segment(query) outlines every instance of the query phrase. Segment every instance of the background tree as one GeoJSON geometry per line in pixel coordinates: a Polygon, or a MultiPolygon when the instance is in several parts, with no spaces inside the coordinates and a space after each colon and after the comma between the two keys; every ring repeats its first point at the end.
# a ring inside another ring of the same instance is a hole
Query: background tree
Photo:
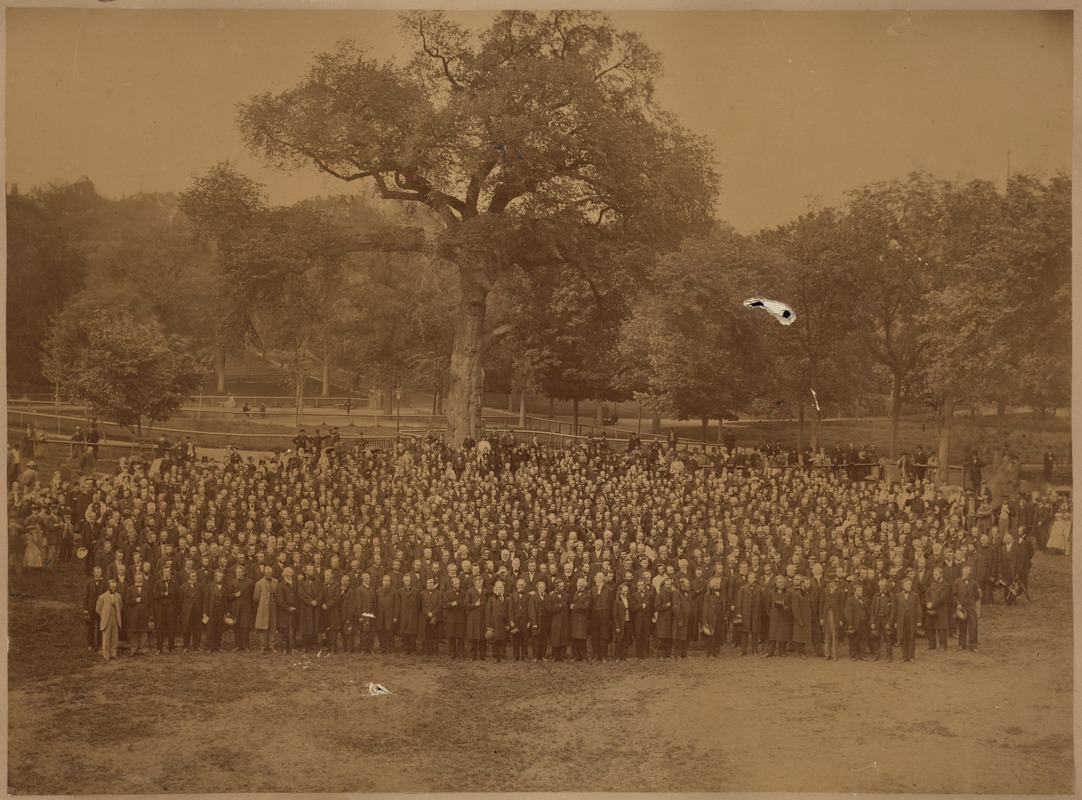
{"type": "Polygon", "coordinates": [[[850,274],[859,300],[853,307],[855,322],[867,353],[887,373],[890,396],[891,437],[890,456],[897,456],[899,427],[903,401],[922,355],[921,299],[945,273],[932,254],[942,246],[947,223],[943,215],[942,196],[946,183],[923,173],[912,173],[906,181],[890,181],[869,185],[850,193],[844,220],[843,264],[850,274]]]}
{"type": "Polygon", "coordinates": [[[792,306],[797,318],[791,326],[780,326],[767,316],[759,320],[773,369],[758,371],[761,377],[770,378],[761,384],[770,391],[762,399],[776,402],[775,397],[796,410],[799,416],[798,447],[803,444],[803,424],[806,408],[811,416],[810,447],[818,448],[818,425],[821,413],[815,409],[814,389],[819,404],[845,404],[869,389],[873,381],[861,376],[861,369],[853,369],[848,357],[860,346],[854,335],[853,310],[857,305],[856,286],[842,253],[841,213],[831,208],[817,208],[774,230],[762,232],[758,238],[764,251],[755,271],[752,296],[764,296],[782,300],[792,306]]]}
{"type": "Polygon", "coordinates": [[[472,34],[436,12],[404,13],[401,26],[417,43],[416,55],[405,68],[370,60],[352,43],[318,56],[308,76],[297,87],[277,95],[263,94],[242,107],[239,123],[249,147],[283,169],[310,165],[344,181],[371,180],[384,199],[424,205],[442,222],[436,250],[458,270],[460,296],[450,368],[447,435],[456,446],[475,425],[489,292],[516,266],[529,271],[572,264],[591,274],[619,268],[621,251],[632,245],[673,246],[683,233],[710,220],[717,182],[708,145],[655,106],[652,90],[661,62],[636,34],[616,31],[603,15],[579,11],[501,12],[487,30],[472,34]]]}
{"type": "Polygon", "coordinates": [[[101,310],[85,321],[69,318],[57,319],[44,342],[44,364],[49,378],[60,383],[62,390],[79,402],[87,404],[93,412],[141,436],[144,417],[152,424],[167,420],[201,383],[209,366],[204,355],[191,352],[179,337],[166,335],[158,325],[138,321],[124,310],[110,315],[101,310]]]}
{"type": "Polygon", "coordinates": [[[85,279],[87,267],[85,257],[71,244],[71,232],[59,211],[42,202],[37,192],[32,196],[15,194],[7,196],[7,374],[9,390],[19,386],[22,392],[47,387],[40,360],[40,344],[45,337],[51,317],[60,311],[69,298],[80,290],[85,279]]]}
{"type": "Polygon", "coordinates": [[[301,406],[308,374],[301,375],[300,364],[314,368],[317,360],[322,362],[325,391],[329,390],[331,359],[342,355],[339,338],[361,325],[362,289],[346,272],[354,250],[371,252],[417,250],[423,238],[418,228],[379,225],[382,220],[355,201],[343,212],[335,201],[307,201],[286,207],[270,207],[261,185],[237,173],[232,164],[221,163],[210,170],[181,195],[181,205],[191,221],[195,237],[213,243],[224,297],[239,316],[229,320],[235,332],[243,331],[286,375],[291,392],[301,406]],[[361,244],[362,229],[371,231],[361,244]]]}
{"type": "Polygon", "coordinates": [[[750,401],[765,360],[756,323],[764,322],[743,308],[743,301],[748,295],[749,269],[755,257],[753,244],[730,229],[721,228],[709,236],[688,239],[680,250],[660,259],[652,273],[649,290],[640,296],[634,316],[625,328],[624,358],[640,363],[627,377],[646,377],[645,395],[656,409],[680,419],[700,419],[705,440],[710,419],[722,421],[750,401]]]}
{"type": "MultiPolygon", "coordinates": [[[[1034,382],[1046,391],[1036,402],[1065,402],[1070,379],[1070,180],[1058,175],[1046,184],[1027,176],[1018,176],[1009,181],[1005,195],[998,195],[992,185],[982,182],[946,186],[944,197],[945,236],[935,255],[946,280],[926,293],[920,303],[921,342],[925,355],[918,374],[924,400],[935,410],[939,429],[940,481],[945,481],[954,412],[962,403],[995,402],[1002,416],[1005,405],[1035,397],[1027,388],[1034,382]]],[[[993,450],[995,468],[1007,447],[1005,430],[1001,424],[999,441],[993,450]]]]}

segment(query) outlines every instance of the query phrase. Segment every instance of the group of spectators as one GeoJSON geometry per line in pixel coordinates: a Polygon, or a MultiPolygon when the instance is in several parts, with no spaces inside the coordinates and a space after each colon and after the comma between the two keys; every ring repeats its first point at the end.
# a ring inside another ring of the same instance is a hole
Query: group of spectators
{"type": "Polygon", "coordinates": [[[349,446],[332,433],[296,439],[296,448],[260,460],[231,449],[220,463],[194,457],[194,447],[160,442],[154,464],[133,458],[108,478],[15,482],[9,503],[13,550],[22,542],[24,567],[81,559],[86,575],[81,601],[88,647],[109,660],[123,650],[138,654],[167,652],[230,649],[266,652],[321,649],[501,660],[538,660],[686,657],[693,642],[715,658],[725,646],[743,655],[873,659],[913,661],[916,635],[923,631],[928,648],[977,649],[981,606],[1028,597],[1032,558],[1053,539],[1066,550],[1070,537],[1070,500],[1054,493],[993,501],[988,487],[961,492],[935,485],[931,475],[896,481],[843,469],[808,469],[780,446],[683,453],[663,444],[620,446],[594,439],[568,450],[499,436],[451,449],[431,436],[382,451],[349,446]]]}

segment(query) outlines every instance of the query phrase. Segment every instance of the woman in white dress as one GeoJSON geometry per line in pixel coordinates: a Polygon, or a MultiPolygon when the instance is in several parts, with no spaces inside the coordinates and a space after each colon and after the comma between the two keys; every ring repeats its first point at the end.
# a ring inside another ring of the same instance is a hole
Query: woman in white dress
{"type": "Polygon", "coordinates": [[[1061,511],[1056,513],[1055,518],[1051,526],[1048,541],[1046,547],[1049,549],[1056,550],[1069,555],[1070,551],[1071,518],[1068,512],[1061,511]]]}
{"type": "Polygon", "coordinates": [[[24,569],[41,569],[44,564],[43,559],[46,542],[45,536],[40,526],[34,523],[24,535],[25,546],[22,565],[24,569]]]}

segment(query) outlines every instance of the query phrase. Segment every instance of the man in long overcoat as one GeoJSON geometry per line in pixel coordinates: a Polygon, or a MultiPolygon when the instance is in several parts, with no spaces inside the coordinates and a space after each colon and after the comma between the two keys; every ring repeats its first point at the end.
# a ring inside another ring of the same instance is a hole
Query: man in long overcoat
{"type": "Polygon", "coordinates": [[[484,579],[482,575],[477,575],[473,577],[473,585],[465,592],[464,606],[466,614],[466,638],[469,643],[471,660],[484,659],[485,655],[484,647],[486,643],[485,632],[485,618],[487,607],[487,594],[484,587],[484,579]]]}
{"type": "Polygon", "coordinates": [[[595,586],[591,589],[589,626],[592,652],[592,660],[597,661],[604,661],[608,654],[609,644],[612,638],[612,612],[614,597],[614,591],[612,586],[606,583],[605,576],[601,571],[594,575],[595,586]]]}
{"type": "Polygon", "coordinates": [[[928,590],[925,606],[926,612],[925,628],[929,649],[936,649],[938,645],[945,651],[948,645],[949,617],[953,610],[950,605],[951,595],[951,584],[945,580],[943,568],[937,566],[933,570],[933,580],[928,590]]]}
{"type": "Polygon", "coordinates": [[[591,601],[591,594],[587,588],[585,576],[580,575],[577,580],[577,586],[571,601],[571,620],[570,637],[573,656],[576,661],[584,661],[586,656],[586,642],[589,631],[589,620],[591,601]]]}
{"type": "Polygon", "coordinates": [[[843,612],[843,617],[848,637],[850,659],[854,661],[862,660],[866,647],[870,615],[868,604],[863,595],[864,587],[860,582],[855,582],[852,589],[852,595],[846,600],[843,612]]]}
{"type": "MultiPolygon", "coordinates": [[[[276,581],[273,576],[273,568],[269,565],[262,567],[263,575],[255,584],[253,592],[254,616],[254,625],[259,641],[260,653],[271,652],[275,651],[273,631],[277,630],[277,624],[276,581]]],[[[194,580],[194,572],[191,579],[194,580]]]]}
{"type": "Polygon", "coordinates": [[[545,600],[545,611],[549,619],[549,640],[554,661],[562,661],[565,657],[570,640],[570,606],[565,581],[561,578],[556,578],[554,583],[555,589],[547,594],[545,600]]]}
{"type": "Polygon", "coordinates": [[[451,659],[465,658],[464,642],[466,631],[466,612],[464,604],[464,594],[461,588],[461,581],[456,574],[451,580],[450,587],[443,592],[441,598],[443,618],[443,634],[448,642],[449,653],[451,659]]]}
{"type": "Polygon", "coordinates": [[[654,602],[653,611],[655,634],[658,644],[660,658],[672,658],[674,620],[673,615],[673,582],[671,578],[665,577],[662,582],[654,602]]]}
{"type": "Polygon", "coordinates": [[[292,567],[285,567],[282,571],[282,579],[277,584],[275,590],[277,609],[277,620],[279,633],[284,640],[286,652],[292,654],[295,643],[297,626],[297,614],[299,601],[295,584],[294,571],[292,567]]]}
{"type": "Polygon", "coordinates": [[[780,657],[784,656],[792,637],[793,621],[791,599],[787,586],[786,575],[776,575],[775,584],[769,596],[769,650],[764,654],[767,658],[776,654],[780,657]]]}

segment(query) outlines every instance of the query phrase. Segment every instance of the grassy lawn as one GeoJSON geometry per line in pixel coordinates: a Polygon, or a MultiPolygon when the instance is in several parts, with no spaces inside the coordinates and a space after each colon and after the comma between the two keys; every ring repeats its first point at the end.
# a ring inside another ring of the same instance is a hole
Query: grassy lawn
{"type": "Polygon", "coordinates": [[[304,656],[240,654],[155,656],[105,663],[87,648],[78,597],[82,570],[69,566],[49,575],[10,575],[9,730],[9,793],[21,794],[205,792],[488,791],[759,791],[1068,793],[1073,789],[1071,587],[1070,558],[1038,553],[1031,577],[1033,604],[987,607],[981,623],[981,653],[928,654],[919,639],[916,664],[743,659],[727,651],[710,662],[694,647],[687,661],[610,664],[477,664],[373,655],[304,656]],[[364,687],[370,679],[385,684],[394,695],[370,699],[364,687]]]}

